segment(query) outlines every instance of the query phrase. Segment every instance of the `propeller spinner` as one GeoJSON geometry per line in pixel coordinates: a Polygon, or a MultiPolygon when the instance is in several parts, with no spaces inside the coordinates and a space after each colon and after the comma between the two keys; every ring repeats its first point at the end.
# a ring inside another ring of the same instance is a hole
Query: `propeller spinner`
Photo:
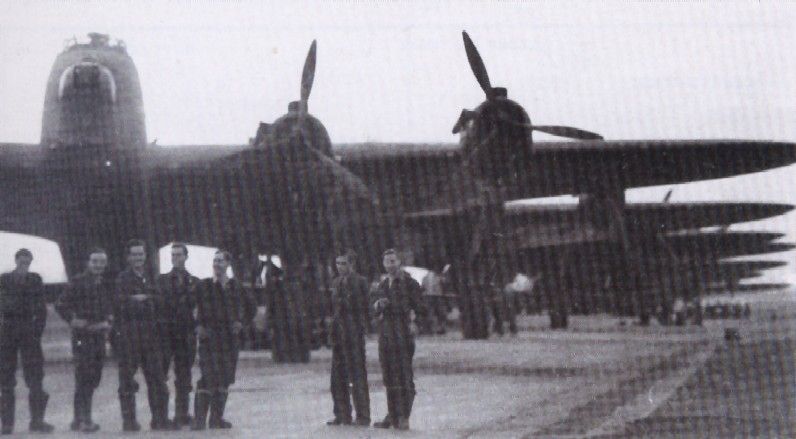
{"type": "MultiPolygon", "coordinates": [[[[486,102],[474,111],[468,110],[463,110],[459,119],[452,130],[454,134],[460,132],[473,120],[477,118],[487,111],[489,107],[503,103],[520,107],[508,113],[525,113],[521,106],[507,99],[507,89],[500,87],[492,87],[485,65],[475,45],[467,33],[462,31],[465,49],[469,64],[478,83],[486,96],[486,102]]],[[[538,126],[532,125],[526,115],[522,118],[512,117],[504,111],[496,111],[497,122],[521,127],[557,136],[583,140],[603,140],[602,135],[573,127],[552,125],[538,126]]]]}

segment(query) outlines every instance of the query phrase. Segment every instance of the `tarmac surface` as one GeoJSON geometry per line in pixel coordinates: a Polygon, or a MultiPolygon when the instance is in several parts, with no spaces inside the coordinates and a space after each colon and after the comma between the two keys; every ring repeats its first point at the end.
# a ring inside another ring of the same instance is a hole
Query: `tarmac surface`
{"type": "MultiPolygon", "coordinates": [[[[417,394],[409,432],[351,427],[327,427],[324,422],[333,416],[329,390],[330,350],[313,351],[310,364],[274,365],[268,352],[242,352],[237,381],[231,391],[226,416],[235,426],[231,431],[153,433],[148,430],[149,415],[143,378],[139,372],[138,417],[144,428],[139,436],[189,438],[200,437],[293,437],[297,438],[408,437],[507,438],[528,437],[796,437],[796,364],[793,353],[796,346],[796,305],[759,307],[750,321],[706,321],[704,327],[640,327],[620,324],[618,319],[602,316],[572,317],[568,331],[547,331],[547,316],[521,316],[519,335],[480,341],[464,341],[456,331],[444,336],[418,338],[415,365],[417,394]],[[741,341],[729,343],[722,338],[726,327],[740,329],[741,341]],[[770,319],[772,310],[779,313],[776,322],[770,319]]],[[[46,388],[52,397],[46,420],[56,426],[57,437],[78,437],[67,429],[72,416],[73,371],[69,353],[68,328],[52,315],[45,336],[46,388]]],[[[93,437],[130,437],[122,432],[117,393],[118,379],[115,364],[109,360],[94,401],[94,419],[103,429],[93,437]]],[[[367,351],[372,418],[379,421],[386,413],[386,401],[378,363],[375,337],[368,339],[367,351]]],[[[27,392],[20,377],[17,393],[17,437],[27,436],[27,392]]]]}

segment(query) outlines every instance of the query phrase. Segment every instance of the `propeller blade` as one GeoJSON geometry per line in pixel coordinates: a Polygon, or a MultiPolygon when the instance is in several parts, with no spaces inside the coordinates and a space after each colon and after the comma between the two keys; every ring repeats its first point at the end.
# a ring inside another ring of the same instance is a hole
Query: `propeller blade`
{"type": "Polygon", "coordinates": [[[456,134],[463,130],[467,123],[475,117],[475,112],[467,109],[463,109],[460,115],[460,117],[457,121],[452,130],[452,134],[456,134]]]}
{"type": "Polygon", "coordinates": [[[301,94],[300,96],[302,104],[302,111],[306,112],[308,99],[313,85],[315,72],[316,60],[316,49],[317,45],[315,40],[313,40],[306,58],[302,74],[301,85],[301,94]]]}
{"type": "Polygon", "coordinates": [[[489,98],[492,94],[492,89],[486,68],[475,46],[466,31],[462,32],[466,52],[469,64],[480,86],[487,96],[489,98]]]}
{"type": "Polygon", "coordinates": [[[533,126],[534,130],[557,136],[583,140],[603,140],[602,135],[577,128],[564,126],[533,126]]]}

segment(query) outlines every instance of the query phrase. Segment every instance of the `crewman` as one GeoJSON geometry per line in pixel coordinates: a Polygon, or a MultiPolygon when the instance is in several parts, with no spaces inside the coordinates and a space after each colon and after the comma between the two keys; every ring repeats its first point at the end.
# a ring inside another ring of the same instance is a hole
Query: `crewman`
{"type": "Polygon", "coordinates": [[[132,240],[127,243],[126,250],[128,268],[122,271],[116,279],[114,320],[118,333],[119,396],[124,431],[139,431],[141,427],[136,418],[135,394],[139,388],[134,376],[139,367],[142,369],[147,386],[149,404],[152,417],[150,425],[152,430],[172,430],[176,428],[167,416],[168,393],[163,366],[164,362],[161,345],[161,336],[157,323],[157,306],[158,297],[154,284],[148,277],[145,270],[146,256],[145,242],[138,240],[132,240]]]}
{"type": "Polygon", "coordinates": [[[157,290],[163,305],[160,309],[159,321],[163,338],[164,363],[166,376],[172,361],[174,365],[175,385],[175,416],[172,422],[179,427],[191,425],[189,413],[190,393],[192,389],[192,380],[191,371],[196,357],[196,345],[194,311],[195,306],[194,289],[200,280],[186,270],[185,265],[188,255],[187,245],[175,242],[171,247],[172,270],[166,274],[161,274],[157,279],[157,290]]]}
{"type": "Polygon", "coordinates": [[[201,280],[196,286],[197,316],[196,332],[199,340],[199,362],[201,374],[194,400],[194,417],[192,430],[203,430],[208,426],[212,429],[230,429],[233,425],[223,418],[229,387],[234,383],[239,351],[239,335],[245,324],[249,323],[255,315],[257,306],[252,296],[242,288],[239,282],[226,276],[232,259],[227,251],[219,251],[214,255],[213,264],[214,277],[201,280]],[[210,421],[206,421],[209,409],[210,421]]]}
{"type": "Polygon", "coordinates": [[[103,364],[105,356],[107,334],[110,330],[113,319],[113,284],[104,276],[108,261],[107,253],[104,249],[96,248],[89,251],[86,271],[74,277],[65,291],[57,300],[56,309],[61,317],[68,322],[72,330],[72,342],[74,355],[75,373],[74,416],[70,430],[91,433],[98,431],[101,427],[92,421],[92,397],[101,380],[103,364]]]}
{"type": "Polygon", "coordinates": [[[355,271],[355,255],[350,252],[336,256],[336,265],[338,276],[333,280],[331,293],[332,311],[331,333],[332,349],[331,390],[333,405],[334,419],[328,421],[326,425],[348,425],[352,423],[351,393],[348,386],[353,386],[353,398],[356,415],[355,426],[370,426],[370,415],[369,396],[365,355],[365,339],[369,318],[368,292],[369,288],[367,280],[355,271]]]}
{"type": "Polygon", "coordinates": [[[15,253],[15,269],[11,272],[0,275],[0,363],[0,420],[2,424],[2,434],[12,434],[14,429],[16,372],[18,355],[21,355],[23,376],[29,390],[30,432],[49,433],[53,431],[53,426],[43,421],[49,396],[43,389],[43,354],[41,344],[41,337],[46,321],[47,313],[41,276],[28,270],[34,257],[29,250],[22,248],[15,253]]]}
{"type": "Polygon", "coordinates": [[[427,314],[422,295],[421,287],[409,274],[402,270],[402,262],[396,250],[390,249],[383,253],[383,262],[387,275],[379,284],[375,294],[375,301],[373,308],[379,321],[379,356],[387,397],[388,413],[384,419],[373,424],[378,428],[394,428],[402,430],[409,430],[409,421],[415,394],[412,365],[415,348],[413,323],[409,311],[413,311],[418,319],[423,319],[427,314]]]}

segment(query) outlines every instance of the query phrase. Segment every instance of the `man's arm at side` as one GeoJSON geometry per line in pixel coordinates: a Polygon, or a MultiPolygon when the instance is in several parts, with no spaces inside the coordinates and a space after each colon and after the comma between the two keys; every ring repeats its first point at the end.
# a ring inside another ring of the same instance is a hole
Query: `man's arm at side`
{"type": "Polygon", "coordinates": [[[362,276],[357,276],[357,283],[354,287],[357,289],[355,297],[358,302],[357,305],[358,318],[360,318],[362,327],[368,332],[370,332],[370,324],[373,313],[369,300],[369,284],[366,278],[362,276]]]}
{"type": "Polygon", "coordinates": [[[74,309],[75,287],[74,283],[69,283],[64,290],[59,296],[56,301],[55,306],[56,311],[62,319],[69,323],[74,317],[75,312],[74,309]]]}
{"type": "Polygon", "coordinates": [[[257,303],[251,290],[240,285],[240,291],[243,308],[242,316],[244,320],[242,323],[245,325],[250,323],[254,318],[257,312],[257,303]]]}
{"type": "Polygon", "coordinates": [[[36,292],[36,300],[34,313],[33,317],[40,334],[42,332],[46,323],[47,316],[47,312],[45,296],[42,278],[38,274],[34,274],[34,288],[36,292]]]}
{"type": "Polygon", "coordinates": [[[123,315],[129,312],[134,301],[130,292],[125,278],[124,277],[124,272],[116,278],[113,289],[114,314],[118,317],[119,315],[123,315]]]}

